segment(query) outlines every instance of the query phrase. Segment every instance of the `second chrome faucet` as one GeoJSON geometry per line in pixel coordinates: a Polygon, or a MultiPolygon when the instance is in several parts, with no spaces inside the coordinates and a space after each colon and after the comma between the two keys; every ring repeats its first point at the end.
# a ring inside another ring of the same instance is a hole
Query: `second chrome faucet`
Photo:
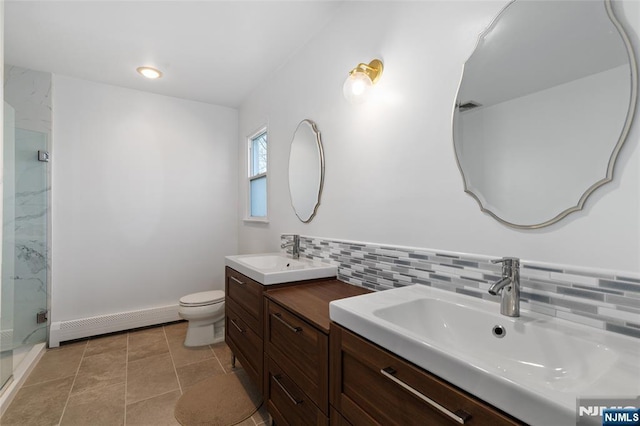
{"type": "Polygon", "coordinates": [[[298,234],[284,234],[280,237],[285,238],[291,238],[291,240],[287,242],[281,244],[281,249],[285,249],[291,247],[291,253],[293,259],[298,259],[300,252],[300,240],[298,234]]]}
{"type": "Polygon", "coordinates": [[[520,317],[520,311],[519,307],[520,301],[520,282],[519,273],[520,259],[512,257],[505,257],[501,259],[492,260],[492,263],[502,263],[502,278],[498,281],[492,284],[488,291],[493,295],[502,294],[500,313],[510,317],[520,317]]]}

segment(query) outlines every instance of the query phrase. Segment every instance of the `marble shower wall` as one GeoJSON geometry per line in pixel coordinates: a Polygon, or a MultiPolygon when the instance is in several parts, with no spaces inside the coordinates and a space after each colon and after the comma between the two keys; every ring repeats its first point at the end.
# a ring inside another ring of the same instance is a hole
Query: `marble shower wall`
{"type": "Polygon", "coordinates": [[[38,150],[49,151],[50,145],[52,116],[51,99],[51,74],[9,65],[5,65],[4,80],[5,101],[15,109],[15,157],[14,170],[15,192],[14,203],[4,207],[15,209],[15,220],[12,224],[5,221],[4,226],[11,226],[15,231],[15,254],[13,260],[13,274],[7,278],[13,281],[14,291],[13,341],[15,346],[40,342],[46,339],[46,323],[36,324],[36,315],[38,311],[46,309],[49,303],[48,299],[49,265],[50,217],[49,213],[50,199],[50,163],[40,162],[37,156],[38,150]]]}
{"type": "Polygon", "coordinates": [[[51,85],[51,74],[6,64],[4,71],[4,93],[5,99],[15,110],[15,127],[38,132],[50,135],[52,126],[51,85]]]}

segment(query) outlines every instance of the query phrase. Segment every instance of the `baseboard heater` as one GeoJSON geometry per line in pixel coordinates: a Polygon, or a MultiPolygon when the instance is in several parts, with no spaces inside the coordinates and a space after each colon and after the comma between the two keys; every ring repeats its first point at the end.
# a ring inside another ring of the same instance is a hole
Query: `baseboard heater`
{"type": "Polygon", "coordinates": [[[161,307],[125,312],[51,323],[49,337],[49,347],[58,347],[61,342],[110,333],[170,322],[180,320],[178,312],[179,305],[170,305],[161,307]]]}

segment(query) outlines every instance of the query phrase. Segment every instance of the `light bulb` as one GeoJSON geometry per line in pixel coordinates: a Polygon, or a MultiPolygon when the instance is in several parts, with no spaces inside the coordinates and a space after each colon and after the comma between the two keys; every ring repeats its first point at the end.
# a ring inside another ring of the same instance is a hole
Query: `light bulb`
{"type": "Polygon", "coordinates": [[[161,77],[162,73],[158,70],[154,68],[150,67],[137,67],[137,72],[143,76],[149,79],[156,79],[161,77]]]}
{"type": "Polygon", "coordinates": [[[373,84],[370,78],[363,72],[355,71],[348,76],[343,87],[343,94],[348,101],[352,103],[361,103],[366,101],[372,85],[373,84]]]}

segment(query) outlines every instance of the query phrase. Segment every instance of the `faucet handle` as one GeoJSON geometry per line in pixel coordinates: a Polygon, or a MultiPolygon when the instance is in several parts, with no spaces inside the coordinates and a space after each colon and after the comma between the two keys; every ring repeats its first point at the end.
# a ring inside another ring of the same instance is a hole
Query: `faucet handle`
{"type": "Polygon", "coordinates": [[[500,259],[494,259],[490,261],[495,264],[497,263],[501,263],[503,264],[502,268],[503,274],[511,274],[511,270],[518,270],[520,266],[520,259],[515,257],[504,257],[500,259]]]}

